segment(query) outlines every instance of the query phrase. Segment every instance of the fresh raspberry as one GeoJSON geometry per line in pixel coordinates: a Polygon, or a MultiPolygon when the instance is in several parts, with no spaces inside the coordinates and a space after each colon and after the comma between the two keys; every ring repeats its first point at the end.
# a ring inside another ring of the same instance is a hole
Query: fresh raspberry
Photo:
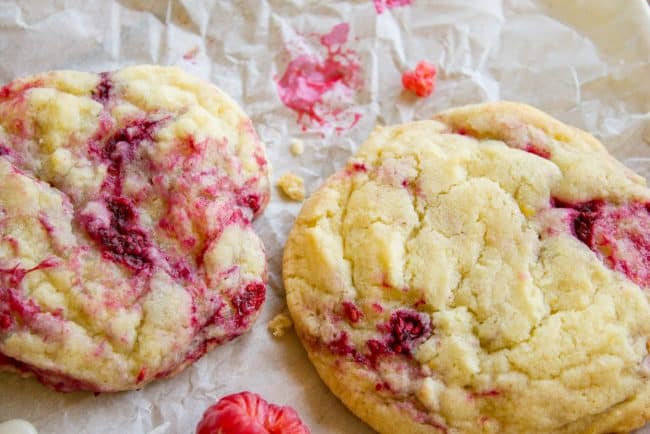
{"type": "Polygon", "coordinates": [[[289,407],[270,404],[259,395],[249,392],[241,392],[224,397],[215,404],[207,409],[197,427],[196,434],[310,434],[309,429],[303,424],[295,410],[289,407]]]}
{"type": "Polygon", "coordinates": [[[420,61],[417,65],[414,71],[405,71],[402,76],[402,83],[404,88],[414,93],[420,97],[425,97],[431,95],[435,88],[435,78],[437,72],[435,66],[425,61],[420,61]]]}

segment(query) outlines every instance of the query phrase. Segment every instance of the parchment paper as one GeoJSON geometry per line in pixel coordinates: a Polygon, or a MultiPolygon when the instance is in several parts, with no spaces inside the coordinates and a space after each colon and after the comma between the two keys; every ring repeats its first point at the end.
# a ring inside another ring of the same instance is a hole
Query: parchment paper
{"type": "MultiPolygon", "coordinates": [[[[389,124],[428,117],[435,112],[456,105],[488,100],[511,99],[532,104],[559,118],[594,133],[619,157],[646,176],[650,171],[650,122],[650,17],[645,0],[428,0],[415,0],[412,5],[376,12],[371,0],[343,1],[311,1],[119,0],[25,0],[0,2],[0,83],[18,76],[53,69],[109,70],[137,63],[175,64],[220,86],[245,107],[268,149],[276,177],[290,169],[304,176],[310,193],[330,174],[341,166],[377,123],[389,124]],[[280,78],[289,60],[284,47],[311,32],[323,34],[340,22],[349,22],[351,35],[346,47],[357,51],[362,65],[363,85],[351,98],[362,116],[356,126],[339,134],[302,131],[294,114],[279,99],[274,79],[280,78]],[[417,99],[401,92],[400,73],[423,58],[439,66],[438,88],[431,98],[417,99]],[[301,157],[292,157],[288,151],[291,137],[304,140],[306,151],[301,157]]],[[[370,429],[348,412],[320,381],[293,332],[278,340],[271,337],[265,325],[284,306],[280,270],[283,241],[301,204],[285,202],[275,190],[273,201],[256,225],[266,245],[271,273],[267,304],[252,332],[215,350],[173,379],[157,382],[140,391],[116,394],[56,393],[32,381],[0,373],[0,420],[19,417],[29,419],[43,433],[191,433],[205,408],[227,393],[247,390],[258,392],[271,401],[293,405],[315,433],[371,433],[370,429]]]]}

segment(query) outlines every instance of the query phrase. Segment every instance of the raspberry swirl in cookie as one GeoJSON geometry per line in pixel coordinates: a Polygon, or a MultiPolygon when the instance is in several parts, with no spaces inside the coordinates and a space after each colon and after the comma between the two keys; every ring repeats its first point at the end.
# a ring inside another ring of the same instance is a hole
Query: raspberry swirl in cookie
{"type": "Polygon", "coordinates": [[[264,148],[242,110],[218,88],[172,67],[138,66],[101,74],[66,71],[51,72],[14,81],[0,90],[0,351],[0,367],[32,375],[59,390],[115,391],[142,387],[147,382],[175,374],[213,347],[242,334],[252,325],[265,299],[266,266],[263,245],[251,228],[251,220],[263,210],[269,198],[268,165],[264,148]]]}

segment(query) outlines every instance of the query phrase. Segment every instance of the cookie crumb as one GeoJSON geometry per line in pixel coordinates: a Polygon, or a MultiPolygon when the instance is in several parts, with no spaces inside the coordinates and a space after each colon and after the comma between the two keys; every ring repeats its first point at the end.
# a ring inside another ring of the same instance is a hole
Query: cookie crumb
{"type": "Polygon", "coordinates": [[[274,337],[281,337],[285,335],[287,331],[293,324],[291,319],[288,315],[287,311],[283,311],[275,316],[268,324],[268,329],[274,337]]]}
{"type": "Polygon", "coordinates": [[[305,192],[304,183],[303,179],[299,176],[291,172],[285,172],[280,178],[277,183],[277,185],[286,196],[292,200],[296,201],[300,201],[304,200],[305,196],[305,192]]]}
{"type": "Polygon", "coordinates": [[[292,155],[297,156],[301,155],[304,151],[304,145],[302,141],[298,139],[293,139],[291,142],[290,146],[290,150],[292,155]]]}

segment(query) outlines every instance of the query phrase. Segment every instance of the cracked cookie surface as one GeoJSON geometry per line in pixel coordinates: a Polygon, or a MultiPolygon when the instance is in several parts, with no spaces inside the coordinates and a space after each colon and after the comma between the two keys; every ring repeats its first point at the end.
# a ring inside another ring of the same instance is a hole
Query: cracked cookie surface
{"type": "Polygon", "coordinates": [[[113,391],[140,388],[148,382],[177,373],[213,347],[244,333],[256,319],[265,297],[266,265],[263,245],[251,227],[251,220],[262,211],[269,199],[268,165],[264,148],[250,122],[235,102],[214,86],[173,67],[137,66],[103,74],[57,71],[19,79],[0,89],[0,324],[0,368],[31,375],[59,390],[113,391]]]}
{"type": "Polygon", "coordinates": [[[650,278],[650,192],[641,178],[616,161],[596,139],[527,106],[509,102],[452,108],[430,120],[377,129],[348,164],[307,200],[290,234],[284,253],[283,271],[289,309],[304,346],[325,383],[357,415],[381,433],[592,433],[625,432],[643,425],[650,417],[650,278]]]}

